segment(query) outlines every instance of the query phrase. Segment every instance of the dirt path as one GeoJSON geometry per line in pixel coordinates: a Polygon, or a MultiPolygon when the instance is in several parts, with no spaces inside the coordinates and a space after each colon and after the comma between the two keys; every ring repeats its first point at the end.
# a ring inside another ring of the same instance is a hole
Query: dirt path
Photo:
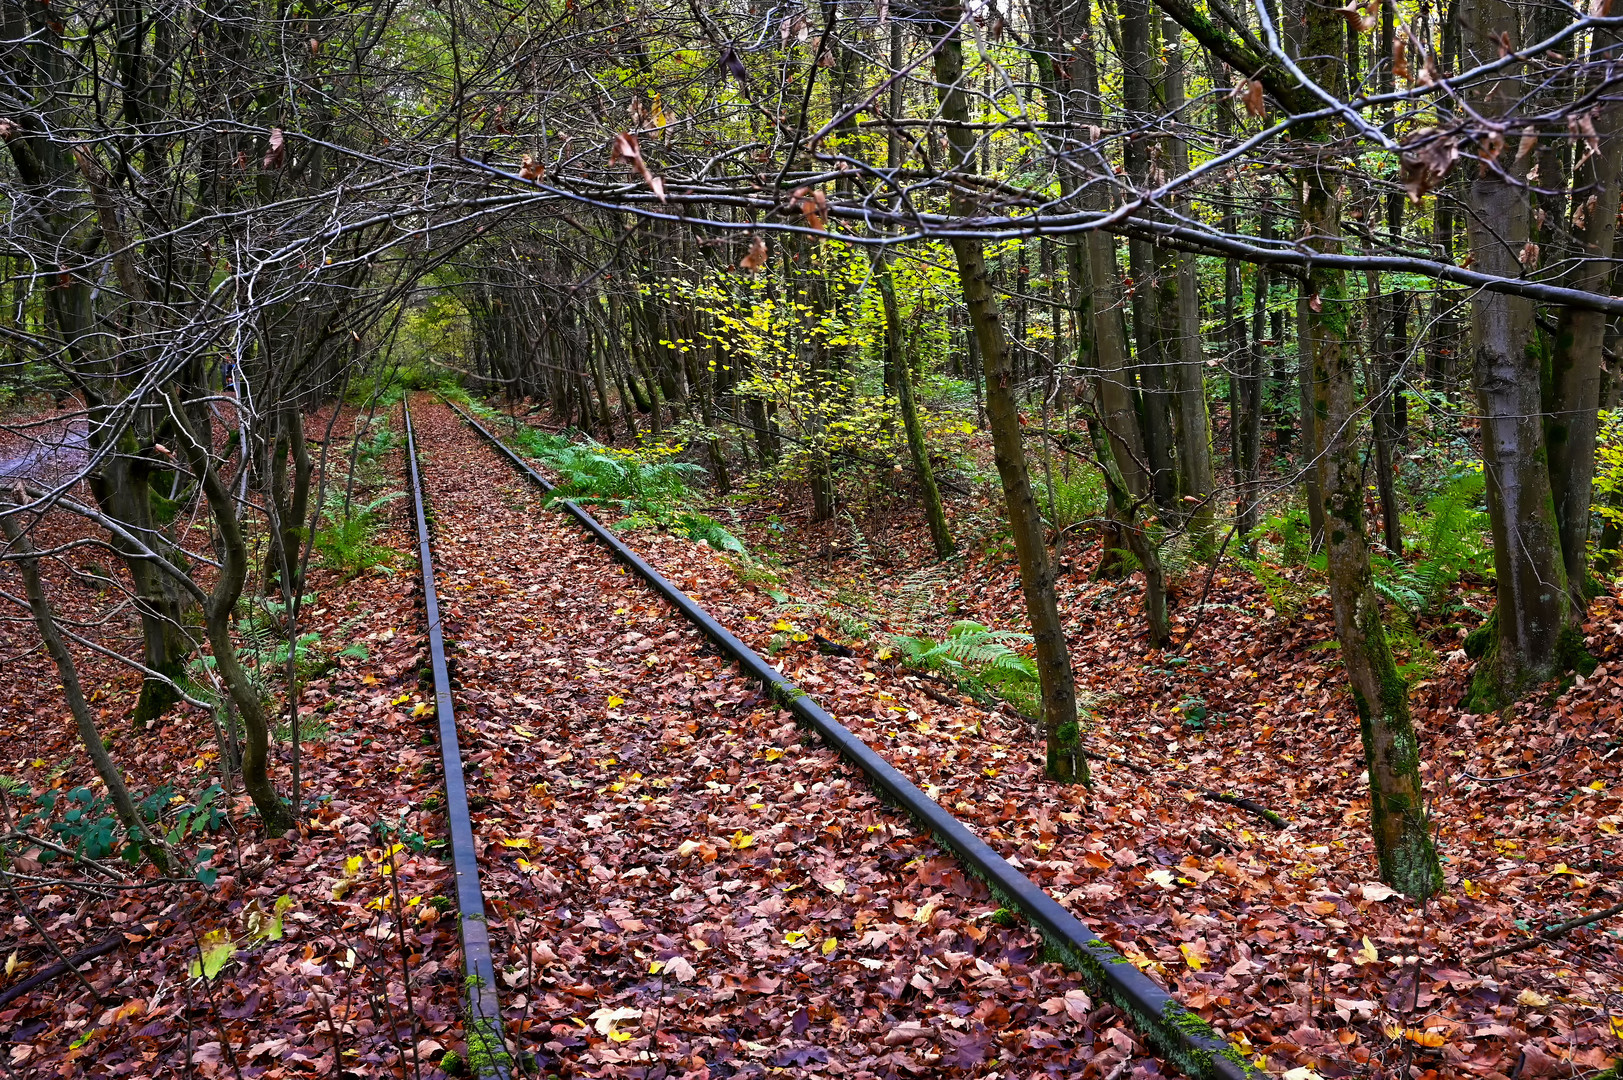
{"type": "Polygon", "coordinates": [[[509,1031],[548,1070],[567,1076],[667,1076],[864,1075],[1031,1073],[1053,1065],[1110,1067],[1138,1049],[1112,1009],[1092,1009],[1074,974],[1034,960],[1039,944],[1026,930],[998,927],[995,901],[871,795],[831,753],[801,744],[800,733],[664,605],[559,516],[543,510],[531,489],[444,408],[423,402],[416,412],[461,728],[509,1031]]]}

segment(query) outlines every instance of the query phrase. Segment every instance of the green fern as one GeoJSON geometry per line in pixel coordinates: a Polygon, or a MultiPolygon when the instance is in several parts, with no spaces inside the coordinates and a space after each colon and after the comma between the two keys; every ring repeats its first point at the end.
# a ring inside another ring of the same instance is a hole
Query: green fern
{"type": "Polygon", "coordinates": [[[938,641],[926,636],[895,635],[892,640],[901,660],[909,666],[948,675],[973,696],[975,690],[988,691],[1003,698],[1028,715],[1035,713],[1040,694],[1037,668],[1033,660],[1013,646],[1029,646],[1033,640],[1029,634],[994,630],[975,622],[965,620],[953,623],[945,637],[938,641]]]}
{"type": "Polygon", "coordinates": [[[390,502],[405,497],[403,492],[387,493],[363,505],[351,505],[348,515],[344,514],[342,493],[330,493],[323,508],[323,522],[314,539],[314,548],[324,565],[350,578],[374,567],[391,565],[395,554],[393,549],[375,542],[375,537],[381,525],[379,510],[390,502]]]}

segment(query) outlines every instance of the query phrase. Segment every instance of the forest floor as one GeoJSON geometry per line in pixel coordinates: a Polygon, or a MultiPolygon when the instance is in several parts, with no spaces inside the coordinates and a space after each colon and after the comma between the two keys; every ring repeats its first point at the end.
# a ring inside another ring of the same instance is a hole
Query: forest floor
{"type": "MultiPolygon", "coordinates": [[[[1593,1076],[1621,1049],[1619,941],[1607,922],[1490,962],[1474,958],[1560,921],[1613,906],[1610,876],[1622,864],[1615,733],[1623,701],[1623,599],[1598,599],[1585,629],[1601,667],[1558,695],[1491,718],[1460,712],[1469,666],[1451,639],[1413,695],[1447,892],[1418,906],[1376,882],[1357,727],[1337,669],[1326,602],[1279,616],[1246,571],[1224,563],[1198,616],[1204,568],[1179,584],[1179,649],[1146,648],[1137,581],[1093,582],[1080,564],[1061,580],[1075,667],[1095,714],[1093,749],[1134,765],[1095,763],[1092,790],[1048,784],[1033,725],[883,658],[887,633],[941,635],[956,618],[1015,629],[1022,611],[1015,567],[995,544],[936,567],[922,529],[905,511],[789,527],[798,504],[759,495],[742,517],[752,551],[779,550],[785,570],[644,529],[631,546],[1099,933],[1271,1069],[1294,1076],[1593,1076]],[[1205,792],[1246,796],[1284,816],[1284,831],[1205,792]],[[814,635],[851,646],[852,657],[824,655],[814,635]]],[[[418,414],[447,629],[510,1031],[547,1071],[586,1076],[906,1075],[1152,1077],[1162,1070],[1109,1007],[1092,1004],[1071,974],[1036,960],[1033,934],[992,920],[995,904],[748,686],[659,601],[565,523],[447,411],[423,401],[418,414]]],[[[313,574],[311,677],[303,691],[305,795],[316,800],[302,836],[266,843],[247,822],[209,837],[219,881],[71,878],[0,898],[0,992],[51,961],[19,900],[67,953],[119,932],[126,942],[84,972],[101,1001],[67,977],[0,1007],[0,1059],[14,1075],[435,1075],[444,1048],[461,1048],[454,918],[438,918],[450,886],[435,847],[443,832],[413,559],[402,554],[380,572],[313,574]],[[213,979],[188,969],[224,939],[235,949],[213,979]],[[281,938],[259,933],[284,895],[281,938]]],[[[90,775],[49,666],[23,620],[0,621],[0,770],[15,782],[6,829],[43,793],[70,791],[90,775]]],[[[208,714],[184,707],[150,732],[129,730],[137,677],[81,650],[83,677],[134,789],[194,800],[220,773],[208,714]]],[[[106,583],[73,572],[88,555],[72,550],[46,570],[63,612],[87,616],[109,607],[106,583]]],[[[126,650],[138,641],[126,608],[82,633],[126,650]]],[[[971,497],[952,506],[965,548],[996,506],[971,497]]],[[[410,552],[404,500],[388,506],[382,544],[410,552]]],[[[381,459],[373,493],[403,485],[397,452],[381,459]]],[[[13,862],[18,874],[63,879],[33,852],[13,862]]],[[[53,515],[40,539],[64,541],[84,533],[53,515]]],[[[0,588],[20,592],[12,569],[0,565],[0,588]]]]}
{"type": "MultiPolygon", "coordinates": [[[[922,522],[887,497],[880,512],[785,526],[805,514],[804,492],[790,491],[779,502],[755,495],[736,519],[753,551],[776,553],[771,566],[721,555],[691,541],[638,531],[632,546],[718,618],[1121,951],[1269,1067],[1335,1076],[1594,1076],[1623,1051],[1623,956],[1616,919],[1577,929],[1558,940],[1488,961],[1482,955],[1618,903],[1612,876],[1623,864],[1618,718],[1623,711],[1623,597],[1616,589],[1592,603],[1584,629],[1598,666],[1592,674],[1498,716],[1475,716],[1460,709],[1471,671],[1457,629],[1431,633],[1435,662],[1411,692],[1432,819],[1448,885],[1443,894],[1416,906],[1377,880],[1358,724],[1337,663],[1329,605],[1305,572],[1294,571],[1307,603],[1283,617],[1248,571],[1228,560],[1209,573],[1196,565],[1176,584],[1173,648],[1151,651],[1142,628],[1141,579],[1091,581],[1085,544],[1059,589],[1080,689],[1096,713],[1092,749],[1133,765],[1095,763],[1092,791],[1045,782],[1040,731],[1004,707],[991,711],[884,656],[887,634],[942,635],[959,618],[1017,630],[1024,620],[1017,570],[1005,545],[985,544],[998,508],[984,499],[959,499],[950,509],[969,554],[936,566],[922,522]],[[1246,797],[1284,816],[1284,830],[1206,793],[1246,797]],[[848,644],[853,658],[826,655],[817,638],[848,644]]],[[[1479,582],[1460,586],[1479,610],[1491,609],[1491,593],[1479,582]]]]}

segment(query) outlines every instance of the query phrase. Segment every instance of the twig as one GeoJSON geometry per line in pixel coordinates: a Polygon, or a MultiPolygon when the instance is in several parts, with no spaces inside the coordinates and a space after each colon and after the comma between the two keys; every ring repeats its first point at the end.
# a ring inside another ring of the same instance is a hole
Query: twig
{"type": "Polygon", "coordinates": [[[1275,812],[1250,799],[1211,791],[1203,791],[1202,795],[1207,799],[1233,806],[1249,812],[1267,821],[1278,829],[1283,830],[1289,827],[1284,818],[1275,812]]]}
{"type": "Polygon", "coordinates": [[[1623,902],[1589,915],[1577,918],[1558,924],[1525,941],[1505,946],[1467,959],[1465,963],[1474,964],[1531,949],[1539,945],[1557,940],[1573,930],[1598,922],[1623,912],[1623,902]]]}
{"type": "Polygon", "coordinates": [[[1153,769],[1139,763],[1123,758],[1111,757],[1106,754],[1089,750],[1083,750],[1084,758],[1123,766],[1142,775],[1153,775],[1153,769]]]}
{"type": "Polygon", "coordinates": [[[0,1008],[4,1007],[17,998],[79,966],[114,950],[124,942],[123,933],[116,933],[104,941],[57,962],[0,993],[0,1008]]]}

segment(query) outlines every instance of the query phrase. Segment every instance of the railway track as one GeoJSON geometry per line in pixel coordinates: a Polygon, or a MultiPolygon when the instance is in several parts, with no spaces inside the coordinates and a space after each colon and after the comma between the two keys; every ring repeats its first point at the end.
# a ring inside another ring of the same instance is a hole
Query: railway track
{"type": "Polygon", "coordinates": [[[432,405],[406,421],[447,788],[447,809],[469,979],[470,1064],[486,1077],[533,1070],[565,1076],[724,1077],[831,1074],[1024,1075],[1097,1061],[1101,1075],[1148,1049],[1189,1075],[1239,1077],[1252,1070],[1165,994],[577,506],[542,513],[543,479],[492,437],[432,405]]]}

